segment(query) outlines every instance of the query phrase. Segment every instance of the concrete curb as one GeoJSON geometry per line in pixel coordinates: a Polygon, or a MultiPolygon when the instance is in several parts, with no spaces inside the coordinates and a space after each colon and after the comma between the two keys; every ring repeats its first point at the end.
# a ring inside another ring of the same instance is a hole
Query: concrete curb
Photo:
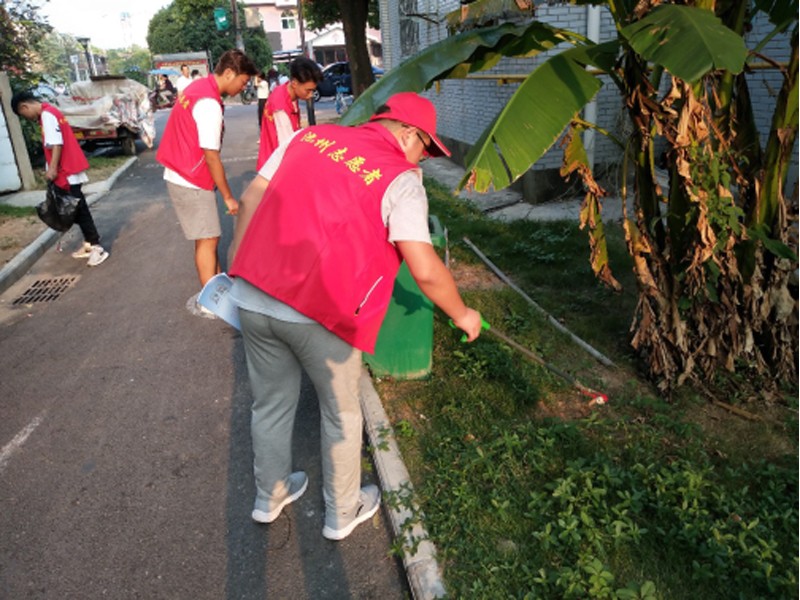
{"type": "MultiPolygon", "coordinates": [[[[23,276],[48,249],[60,239],[63,234],[52,229],[48,229],[7,263],[0,271],[0,294],[6,290],[23,276]]],[[[87,205],[91,206],[107,194],[113,186],[117,179],[123,174],[137,161],[139,157],[133,156],[106,180],[98,183],[97,187],[86,196],[87,205]]]]}
{"type": "MultiPolygon", "coordinates": [[[[394,494],[405,502],[412,499],[413,487],[394,435],[393,430],[367,370],[363,368],[360,383],[360,395],[365,424],[382,488],[385,493],[394,494]]],[[[435,545],[430,541],[421,521],[419,512],[414,513],[410,507],[386,505],[395,538],[403,541],[404,546],[417,547],[412,556],[406,550],[402,556],[407,578],[413,597],[417,600],[425,600],[444,597],[446,592],[435,555],[435,545]],[[414,523],[409,530],[405,523],[414,523]]]]}

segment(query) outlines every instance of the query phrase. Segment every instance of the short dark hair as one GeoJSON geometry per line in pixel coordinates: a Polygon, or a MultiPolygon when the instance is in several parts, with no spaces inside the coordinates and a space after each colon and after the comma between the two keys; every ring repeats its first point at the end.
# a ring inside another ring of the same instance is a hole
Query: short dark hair
{"type": "Polygon", "coordinates": [[[319,84],[323,78],[321,69],[316,62],[306,57],[299,57],[290,62],[290,77],[302,83],[306,83],[312,81],[319,84]]]}
{"type": "Polygon", "coordinates": [[[23,103],[40,102],[40,100],[29,89],[24,91],[18,92],[13,95],[11,101],[11,107],[13,112],[19,117],[19,105],[23,103]]]}
{"type": "Polygon", "coordinates": [[[214,70],[215,75],[222,75],[226,69],[230,69],[238,75],[246,74],[252,76],[257,74],[258,70],[254,62],[243,52],[237,49],[225,51],[219,59],[214,70]]]}
{"type": "Polygon", "coordinates": [[[185,67],[188,68],[188,65],[184,63],[185,64],[182,64],[180,68],[181,70],[185,67]]]}

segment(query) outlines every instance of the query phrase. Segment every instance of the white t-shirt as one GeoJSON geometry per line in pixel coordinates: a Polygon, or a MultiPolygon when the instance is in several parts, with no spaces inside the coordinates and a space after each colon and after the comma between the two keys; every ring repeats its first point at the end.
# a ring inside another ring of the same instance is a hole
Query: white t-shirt
{"type": "MultiPolygon", "coordinates": [[[[192,109],[192,116],[197,126],[199,143],[200,148],[219,151],[221,147],[223,117],[222,108],[216,100],[211,98],[201,98],[192,109]]],[[[201,189],[186,180],[176,172],[165,167],[164,180],[192,189],[201,189]]]]}
{"type": "Polygon", "coordinates": [[[280,110],[273,113],[273,121],[276,131],[278,143],[280,145],[292,138],[296,132],[293,127],[289,115],[286,111],[280,110]]]}
{"type": "Polygon", "coordinates": [[[270,86],[268,81],[261,79],[257,86],[257,99],[267,99],[269,95],[270,91],[270,86]]]}
{"type": "Polygon", "coordinates": [[[177,80],[175,85],[177,92],[181,92],[192,82],[192,78],[182,75],[180,75],[177,80]]]}
{"type": "MultiPolygon", "coordinates": [[[[58,146],[62,146],[62,153],[64,144],[63,135],[57,117],[51,113],[43,111],[41,115],[41,125],[43,133],[44,145],[48,147],[58,146]]],[[[85,170],[79,173],[67,176],[68,183],[72,185],[81,184],[88,182],[88,175],[85,170]]]]}

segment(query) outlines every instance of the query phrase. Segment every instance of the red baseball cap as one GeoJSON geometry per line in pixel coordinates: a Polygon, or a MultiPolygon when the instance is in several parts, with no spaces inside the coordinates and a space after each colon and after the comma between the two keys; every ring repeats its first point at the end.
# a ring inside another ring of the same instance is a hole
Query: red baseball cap
{"type": "Polygon", "coordinates": [[[436,109],[431,101],[413,92],[402,92],[394,95],[387,100],[385,105],[389,110],[373,115],[369,120],[388,119],[398,121],[416,128],[426,133],[432,140],[425,152],[431,156],[452,156],[450,152],[436,135],[436,109]]]}

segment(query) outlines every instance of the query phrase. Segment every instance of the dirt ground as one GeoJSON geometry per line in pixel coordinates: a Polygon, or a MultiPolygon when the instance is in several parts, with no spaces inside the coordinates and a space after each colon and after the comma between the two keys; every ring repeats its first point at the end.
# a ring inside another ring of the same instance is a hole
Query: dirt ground
{"type": "Polygon", "coordinates": [[[48,228],[39,219],[35,216],[17,217],[13,218],[0,216],[0,269],[3,266],[48,228]]]}

